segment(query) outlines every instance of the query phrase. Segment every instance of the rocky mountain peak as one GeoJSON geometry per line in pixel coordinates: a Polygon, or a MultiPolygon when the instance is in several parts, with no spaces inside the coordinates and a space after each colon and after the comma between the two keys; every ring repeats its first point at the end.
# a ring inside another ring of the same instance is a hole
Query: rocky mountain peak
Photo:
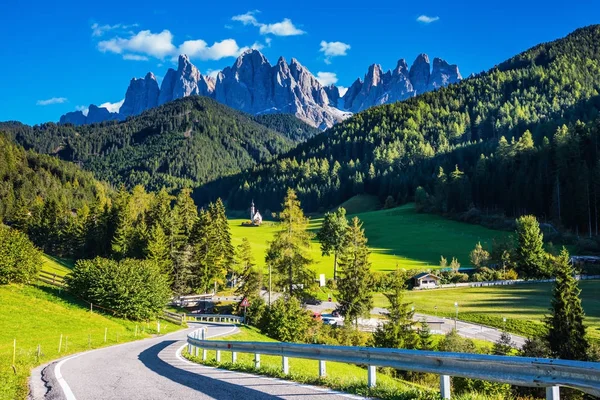
{"type": "Polygon", "coordinates": [[[419,54],[413,63],[410,69],[409,74],[409,78],[411,82],[413,87],[417,93],[422,93],[427,91],[430,77],[431,69],[429,58],[426,54],[419,54]]]}
{"type": "Polygon", "coordinates": [[[457,65],[452,65],[442,59],[438,58],[434,58],[433,65],[433,69],[430,78],[429,86],[429,90],[435,90],[453,83],[455,83],[462,79],[457,65]]]}
{"type": "Polygon", "coordinates": [[[158,83],[153,73],[149,72],[144,78],[133,78],[126,92],[125,99],[119,111],[119,113],[125,117],[130,116],[137,115],[146,110],[157,106],[159,98],[159,88],[158,83]]]}

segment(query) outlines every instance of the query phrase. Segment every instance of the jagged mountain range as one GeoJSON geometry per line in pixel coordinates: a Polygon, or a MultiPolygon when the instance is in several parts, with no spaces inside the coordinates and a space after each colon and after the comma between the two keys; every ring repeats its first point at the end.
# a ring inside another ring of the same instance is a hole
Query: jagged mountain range
{"type": "Polygon", "coordinates": [[[156,77],[150,72],[143,78],[135,78],[131,80],[123,103],[118,112],[111,112],[105,108],[90,105],[86,116],[82,111],[68,113],[60,117],[60,124],[71,123],[77,125],[87,124],[111,120],[121,120],[176,99],[192,95],[201,95],[210,97],[230,107],[255,115],[274,113],[292,114],[313,126],[323,129],[330,127],[355,113],[373,106],[400,101],[462,80],[458,67],[438,58],[434,59],[432,68],[427,55],[420,54],[410,68],[404,59],[399,60],[396,69],[384,73],[380,65],[374,64],[370,66],[364,79],[357,79],[342,97],[336,85],[323,86],[311,72],[293,57],[289,63],[281,56],[275,65],[271,65],[264,55],[258,50],[248,50],[239,56],[233,65],[219,72],[215,78],[202,74],[186,55],[180,55],[177,70],[169,68],[159,88],[156,77]]]}

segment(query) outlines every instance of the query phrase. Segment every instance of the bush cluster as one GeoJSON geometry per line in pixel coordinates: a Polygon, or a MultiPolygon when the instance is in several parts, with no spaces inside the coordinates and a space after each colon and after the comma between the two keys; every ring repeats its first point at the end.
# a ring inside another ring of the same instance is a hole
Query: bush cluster
{"type": "Polygon", "coordinates": [[[30,283],[35,280],[42,264],[42,257],[41,253],[33,244],[24,233],[18,231],[0,224],[0,284],[19,283],[30,283]]]}

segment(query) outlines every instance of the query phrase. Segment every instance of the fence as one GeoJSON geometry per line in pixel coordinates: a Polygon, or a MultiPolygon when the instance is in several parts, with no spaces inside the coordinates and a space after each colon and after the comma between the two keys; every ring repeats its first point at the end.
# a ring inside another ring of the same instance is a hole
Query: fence
{"type": "Polygon", "coordinates": [[[546,400],[556,400],[560,398],[559,387],[564,386],[574,388],[596,396],[600,396],[600,363],[548,359],[456,353],[364,347],[314,345],[306,344],[258,342],[217,341],[205,340],[206,331],[203,327],[191,333],[187,339],[189,353],[198,355],[198,349],[203,349],[202,356],[205,361],[207,349],[216,350],[218,362],[222,350],[232,352],[232,363],[237,362],[237,352],[254,354],[255,368],[260,368],[260,354],[282,356],[282,372],[287,375],[289,371],[288,357],[319,360],[319,376],[326,376],[326,362],[339,362],[367,366],[368,376],[368,385],[373,388],[376,384],[376,367],[389,367],[402,370],[436,374],[440,376],[440,389],[443,399],[450,399],[450,376],[462,377],[523,386],[546,388],[546,400]]]}
{"type": "MultiPolygon", "coordinates": [[[[551,283],[555,281],[553,277],[552,279],[528,280],[519,279],[513,280],[486,281],[480,282],[469,282],[437,285],[437,286],[429,288],[425,287],[422,288],[414,286],[413,290],[424,290],[439,289],[450,288],[473,287],[503,286],[522,284],[551,283]]],[[[600,275],[575,275],[575,280],[591,280],[600,279],[600,275]]]]}
{"type": "Polygon", "coordinates": [[[38,279],[43,282],[57,287],[63,289],[65,288],[65,285],[64,278],[54,273],[47,272],[42,270],[43,271],[40,271],[38,275],[38,279]]]}
{"type": "Polygon", "coordinates": [[[244,323],[244,317],[234,315],[230,315],[222,314],[224,315],[216,314],[185,314],[185,321],[202,322],[218,322],[235,323],[240,324],[244,323]]]}
{"type": "Polygon", "coordinates": [[[162,318],[167,321],[180,325],[183,325],[185,322],[185,314],[180,314],[164,310],[163,309],[163,313],[162,318]]]}

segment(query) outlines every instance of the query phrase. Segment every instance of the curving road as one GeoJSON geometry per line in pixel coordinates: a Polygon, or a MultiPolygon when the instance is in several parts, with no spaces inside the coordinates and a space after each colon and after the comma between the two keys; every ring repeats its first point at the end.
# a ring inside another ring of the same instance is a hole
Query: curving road
{"type": "MultiPolygon", "coordinates": [[[[201,325],[197,324],[189,329],[150,339],[90,351],[66,358],[34,370],[30,383],[31,394],[29,399],[76,400],[103,400],[202,399],[226,400],[233,399],[255,400],[316,398],[326,400],[353,398],[358,397],[336,392],[326,389],[248,374],[222,370],[191,363],[180,356],[180,351],[184,347],[187,334],[201,325]]],[[[236,333],[237,328],[232,325],[201,324],[208,327],[208,338],[236,333]]]]}

